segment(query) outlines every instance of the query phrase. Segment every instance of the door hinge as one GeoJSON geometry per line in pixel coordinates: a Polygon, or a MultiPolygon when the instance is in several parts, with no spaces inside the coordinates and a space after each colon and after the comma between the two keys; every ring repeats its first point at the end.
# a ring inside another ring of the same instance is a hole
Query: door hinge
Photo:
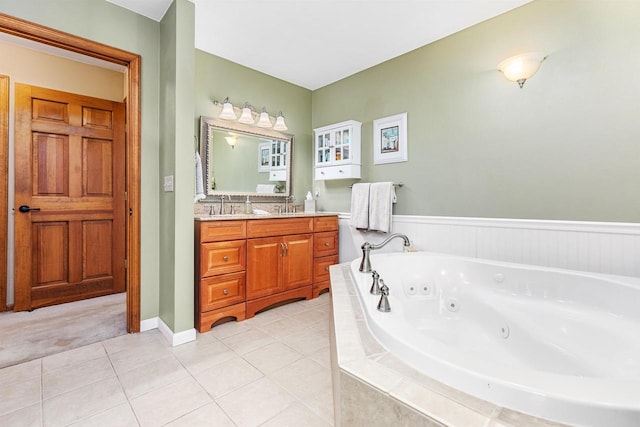
{"type": "Polygon", "coordinates": [[[124,268],[127,269],[128,265],[128,261],[126,258],[124,261],[124,268]]]}
{"type": "Polygon", "coordinates": [[[127,201],[128,201],[128,192],[125,191],[124,194],[124,200],[127,201]]]}

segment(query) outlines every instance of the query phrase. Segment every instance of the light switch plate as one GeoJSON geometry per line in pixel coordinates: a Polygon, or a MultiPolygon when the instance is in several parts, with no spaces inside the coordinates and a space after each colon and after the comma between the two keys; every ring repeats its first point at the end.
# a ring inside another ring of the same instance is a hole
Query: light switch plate
{"type": "Polygon", "coordinates": [[[174,179],[174,175],[164,176],[164,191],[166,192],[170,192],[174,191],[173,185],[174,179]]]}

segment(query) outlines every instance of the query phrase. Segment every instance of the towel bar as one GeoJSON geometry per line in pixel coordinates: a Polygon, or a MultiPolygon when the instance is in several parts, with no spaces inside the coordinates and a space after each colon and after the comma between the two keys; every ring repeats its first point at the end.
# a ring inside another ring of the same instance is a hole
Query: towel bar
{"type": "MultiPolygon", "coordinates": [[[[393,186],[397,188],[399,187],[403,187],[404,184],[402,183],[394,183],[393,186]]],[[[350,190],[353,186],[353,183],[352,185],[349,185],[348,187],[350,190]]]]}

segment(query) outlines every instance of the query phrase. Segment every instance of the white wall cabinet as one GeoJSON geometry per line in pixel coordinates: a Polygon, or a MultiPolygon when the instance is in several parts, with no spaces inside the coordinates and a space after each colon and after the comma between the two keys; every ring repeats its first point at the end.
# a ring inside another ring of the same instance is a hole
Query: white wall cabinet
{"type": "Polygon", "coordinates": [[[270,160],[269,181],[287,181],[287,173],[286,166],[288,145],[287,142],[276,140],[271,141],[270,154],[270,160]]]}
{"type": "Polygon", "coordinates": [[[361,123],[356,121],[351,120],[314,129],[315,139],[315,180],[325,180],[354,178],[361,179],[361,123]]]}

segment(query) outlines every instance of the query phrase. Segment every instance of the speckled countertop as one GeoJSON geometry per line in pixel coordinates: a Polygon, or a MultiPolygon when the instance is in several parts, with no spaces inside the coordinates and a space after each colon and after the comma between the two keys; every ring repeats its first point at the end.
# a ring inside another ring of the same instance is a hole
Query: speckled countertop
{"type": "Polygon", "coordinates": [[[197,221],[207,221],[230,220],[240,220],[281,219],[288,218],[311,217],[336,216],[337,213],[320,212],[314,213],[308,213],[300,212],[298,213],[268,214],[236,214],[214,215],[208,215],[204,214],[200,215],[195,214],[194,219],[197,221]]]}

